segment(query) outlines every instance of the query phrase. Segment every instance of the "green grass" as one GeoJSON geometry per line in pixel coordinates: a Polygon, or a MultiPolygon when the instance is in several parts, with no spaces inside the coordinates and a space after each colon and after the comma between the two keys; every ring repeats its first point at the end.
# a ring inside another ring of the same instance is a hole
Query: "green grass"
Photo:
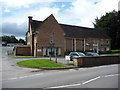
{"type": "Polygon", "coordinates": [[[120,53],[112,53],[117,55],[118,54],[120,54],[120,53]]]}
{"type": "Polygon", "coordinates": [[[14,53],[8,53],[8,55],[14,55],[14,53]]]}
{"type": "Polygon", "coordinates": [[[55,61],[51,61],[47,59],[34,59],[32,60],[28,60],[17,62],[17,65],[29,67],[35,67],[48,68],[64,68],[66,66],[60,63],[55,63],[55,61]]]}
{"type": "Polygon", "coordinates": [[[120,52],[120,50],[110,50],[113,52],[120,52]]]}
{"type": "Polygon", "coordinates": [[[99,53],[101,54],[120,54],[120,50],[111,50],[109,51],[105,51],[99,53]]]}
{"type": "Polygon", "coordinates": [[[34,57],[32,56],[15,56],[18,57],[34,57]]]}
{"type": "Polygon", "coordinates": [[[112,52],[112,54],[120,54],[120,50],[111,50],[112,52]]]}
{"type": "Polygon", "coordinates": [[[74,65],[74,63],[69,63],[66,65],[74,65]]]}

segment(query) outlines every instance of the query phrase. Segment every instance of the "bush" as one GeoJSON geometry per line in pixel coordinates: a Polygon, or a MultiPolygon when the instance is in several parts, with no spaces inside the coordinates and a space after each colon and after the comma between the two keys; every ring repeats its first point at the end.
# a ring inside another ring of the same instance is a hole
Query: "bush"
{"type": "Polygon", "coordinates": [[[24,56],[24,54],[17,54],[17,56],[24,56]]]}
{"type": "Polygon", "coordinates": [[[67,51],[67,49],[64,53],[64,55],[69,55],[70,52],[73,52],[71,51],[67,51]]]}
{"type": "Polygon", "coordinates": [[[113,52],[111,51],[99,51],[99,54],[111,54],[113,52]]]}

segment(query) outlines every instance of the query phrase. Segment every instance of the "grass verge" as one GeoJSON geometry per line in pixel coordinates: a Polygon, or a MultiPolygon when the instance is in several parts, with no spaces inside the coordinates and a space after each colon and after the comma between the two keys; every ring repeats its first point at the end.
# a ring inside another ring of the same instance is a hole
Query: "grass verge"
{"type": "Polygon", "coordinates": [[[28,60],[17,62],[17,65],[29,67],[33,67],[44,68],[63,68],[66,66],[60,63],[56,63],[55,61],[51,61],[47,59],[34,59],[32,60],[28,60]]]}
{"type": "Polygon", "coordinates": [[[8,53],[8,55],[14,55],[14,53],[8,53]]]}

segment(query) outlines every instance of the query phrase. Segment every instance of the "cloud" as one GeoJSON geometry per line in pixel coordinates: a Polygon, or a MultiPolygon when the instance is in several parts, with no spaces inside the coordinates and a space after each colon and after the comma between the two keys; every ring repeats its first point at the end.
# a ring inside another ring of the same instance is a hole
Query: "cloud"
{"type": "Polygon", "coordinates": [[[94,22],[95,18],[98,17],[100,18],[103,15],[107,12],[109,12],[113,10],[118,10],[118,0],[65,0],[62,2],[61,0],[57,0],[58,3],[59,2],[63,4],[57,4],[52,2],[56,2],[56,0],[48,0],[48,3],[46,0],[42,0],[44,2],[41,2],[41,0],[22,0],[18,3],[18,1],[16,0],[2,0],[3,5],[1,6],[7,6],[3,9],[8,13],[4,13],[3,11],[2,20],[3,26],[2,30],[4,34],[13,34],[17,36],[23,36],[24,38],[25,33],[27,30],[28,16],[33,16],[33,19],[42,21],[47,18],[50,14],[53,14],[59,23],[69,24],[81,26],[88,27],[93,27],[92,22],[94,22]],[[68,2],[72,2],[70,3],[63,3],[64,1],[68,2]],[[51,8],[51,4],[56,4],[54,5],[51,8]],[[61,6],[56,6],[59,5],[61,6]]]}
{"type": "Polygon", "coordinates": [[[76,25],[87,27],[92,27],[93,29],[93,24],[92,24],[97,16],[98,17],[100,18],[103,14],[104,16],[106,12],[110,12],[114,10],[118,11],[116,10],[118,10],[118,5],[117,7],[118,3],[118,0],[92,0],[90,3],[90,0],[77,0],[73,2],[72,1],[72,6],[65,11],[61,14],[60,15],[60,22],[64,22],[69,24],[69,23],[71,24],[74,20],[78,19],[79,21],[76,23],[73,24],[76,25]],[[73,19],[71,22],[71,18],[73,19]],[[62,16],[63,18],[63,19],[61,18],[62,16]],[[63,17],[68,17],[66,18],[63,17]]]}
{"type": "Polygon", "coordinates": [[[7,13],[11,11],[7,8],[3,11],[6,12],[7,12],[7,13]]]}
{"type": "Polygon", "coordinates": [[[19,37],[25,37],[25,33],[27,32],[27,24],[25,23],[21,23],[23,24],[18,25],[15,23],[3,23],[2,26],[2,34],[4,35],[8,35],[6,34],[11,35],[13,35],[19,37]]]}
{"type": "Polygon", "coordinates": [[[71,2],[75,0],[63,0],[65,1],[61,0],[20,0],[18,3],[18,0],[2,0],[1,2],[3,6],[12,7],[22,7],[20,6],[28,5],[36,3],[41,3],[45,2],[49,3],[56,2],[71,2]]]}

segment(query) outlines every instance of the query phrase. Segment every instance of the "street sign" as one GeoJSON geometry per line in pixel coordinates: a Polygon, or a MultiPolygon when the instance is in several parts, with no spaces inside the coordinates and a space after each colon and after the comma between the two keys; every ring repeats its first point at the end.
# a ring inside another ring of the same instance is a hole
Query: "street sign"
{"type": "Polygon", "coordinates": [[[65,60],[70,60],[70,56],[65,56],[65,60]]]}

